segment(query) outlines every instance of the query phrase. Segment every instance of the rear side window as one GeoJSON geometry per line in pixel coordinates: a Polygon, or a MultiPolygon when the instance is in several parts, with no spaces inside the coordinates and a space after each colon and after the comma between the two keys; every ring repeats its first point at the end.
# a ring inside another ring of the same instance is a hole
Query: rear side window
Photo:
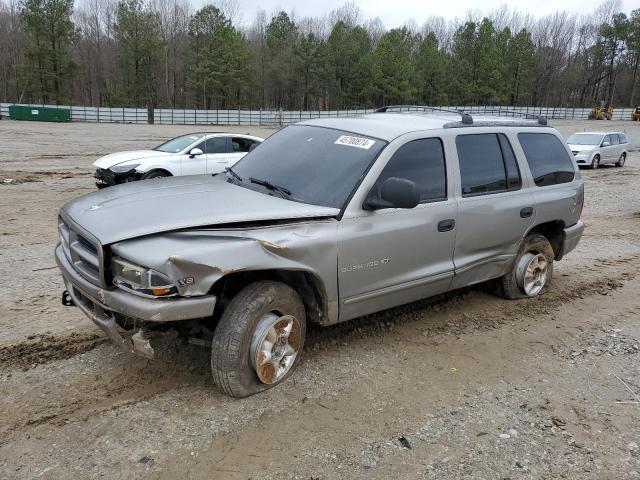
{"type": "Polygon", "coordinates": [[[505,135],[493,134],[478,134],[460,135],[455,138],[459,161],[463,196],[472,196],[519,189],[521,185],[520,175],[512,148],[505,135]]]}
{"type": "Polygon", "coordinates": [[[570,182],[573,181],[575,174],[574,166],[563,144],[555,135],[544,133],[519,133],[518,138],[522,147],[534,180],[535,184],[540,187],[570,182]]]}
{"type": "Polygon", "coordinates": [[[238,137],[233,137],[231,141],[232,149],[233,153],[249,152],[254,142],[249,139],[238,137]]]}
{"type": "Polygon", "coordinates": [[[408,179],[416,183],[419,191],[421,203],[443,200],[447,199],[446,186],[446,174],[444,153],[442,143],[439,138],[431,138],[411,141],[399,148],[393,155],[382,171],[374,187],[379,190],[383,182],[389,178],[394,177],[408,179]]]}

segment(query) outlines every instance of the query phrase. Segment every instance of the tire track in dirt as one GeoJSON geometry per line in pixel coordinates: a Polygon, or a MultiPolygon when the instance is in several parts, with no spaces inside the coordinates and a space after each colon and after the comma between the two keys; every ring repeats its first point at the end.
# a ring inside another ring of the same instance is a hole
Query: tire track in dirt
{"type": "Polygon", "coordinates": [[[0,368],[4,369],[13,368],[20,368],[26,370],[35,366],[57,360],[63,360],[89,351],[106,342],[107,338],[97,334],[85,334],[75,332],[68,336],[56,336],[48,334],[31,335],[27,341],[0,347],[0,368]]]}
{"type": "MultiPolygon", "coordinates": [[[[431,337],[444,333],[459,335],[472,330],[498,328],[503,324],[515,320],[525,322],[540,315],[550,314],[569,302],[597,295],[604,295],[636,277],[638,272],[634,262],[640,259],[640,253],[620,258],[598,260],[592,266],[601,276],[585,281],[567,281],[561,288],[547,292],[544,296],[520,301],[501,301],[486,308],[472,313],[466,312],[453,319],[438,319],[437,312],[462,305],[465,299],[459,292],[453,296],[428,304],[428,300],[400,307],[337,326],[311,332],[309,346],[329,343],[335,339],[348,340],[349,335],[356,332],[369,336],[378,335],[380,329],[387,329],[390,325],[417,324],[428,314],[434,321],[418,325],[431,337]]],[[[121,369],[116,364],[107,376],[96,376],[77,386],[79,391],[73,396],[55,395],[53,404],[49,395],[46,401],[31,406],[30,410],[0,432],[0,446],[10,441],[10,433],[17,431],[21,434],[43,425],[59,426],[71,420],[82,421],[110,410],[136,404],[176,388],[187,381],[188,356],[179,351],[180,361],[168,366],[167,362],[150,362],[141,367],[139,363],[125,364],[121,369]]],[[[71,339],[75,338],[75,343],[68,338],[46,343],[43,348],[38,349],[37,342],[29,342],[27,350],[34,349],[35,358],[46,362],[66,359],[90,350],[107,340],[94,336],[71,335],[71,339]]],[[[21,360],[18,352],[25,348],[25,343],[2,348],[11,352],[12,365],[31,365],[33,355],[21,360]]],[[[417,338],[418,343],[430,342],[429,338],[417,338]]],[[[203,382],[202,377],[193,377],[193,380],[203,382]]]]}

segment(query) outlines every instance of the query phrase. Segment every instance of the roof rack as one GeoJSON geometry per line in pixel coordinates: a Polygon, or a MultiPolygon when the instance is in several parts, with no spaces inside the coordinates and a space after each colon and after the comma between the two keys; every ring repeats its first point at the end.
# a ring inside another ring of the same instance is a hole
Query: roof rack
{"type": "Polygon", "coordinates": [[[374,110],[374,113],[387,113],[389,109],[399,109],[401,113],[403,108],[407,108],[407,112],[418,111],[438,111],[460,115],[462,124],[467,125],[473,125],[473,117],[469,114],[461,110],[456,110],[446,109],[438,107],[415,105],[390,105],[384,107],[378,108],[374,110]]]}
{"type": "Polygon", "coordinates": [[[544,116],[530,113],[526,112],[520,112],[518,111],[499,108],[500,109],[491,109],[488,111],[498,112],[499,114],[504,113],[521,116],[537,120],[537,123],[542,126],[547,126],[548,124],[547,118],[544,116]]]}
{"type": "MultiPolygon", "coordinates": [[[[386,113],[390,109],[399,109],[400,113],[405,108],[407,112],[424,111],[439,111],[461,115],[461,125],[457,123],[446,124],[445,127],[466,126],[475,124],[472,115],[461,110],[455,110],[429,106],[413,105],[390,105],[374,110],[374,113],[386,113]]],[[[547,118],[544,116],[532,114],[524,112],[519,112],[514,110],[492,109],[495,112],[523,116],[526,118],[536,119],[538,125],[544,126],[548,126],[547,118]]]]}

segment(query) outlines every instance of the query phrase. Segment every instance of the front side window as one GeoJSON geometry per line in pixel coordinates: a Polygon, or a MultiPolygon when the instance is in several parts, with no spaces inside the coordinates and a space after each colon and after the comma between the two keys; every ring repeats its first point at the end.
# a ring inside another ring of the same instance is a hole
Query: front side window
{"type": "Polygon", "coordinates": [[[570,182],[574,180],[575,174],[574,165],[564,145],[555,135],[546,133],[519,133],[518,138],[525,154],[526,159],[533,177],[535,184],[540,187],[570,182]]]}
{"type": "Polygon", "coordinates": [[[608,143],[610,146],[611,142],[611,136],[609,135],[607,135],[603,138],[602,145],[603,146],[608,143]]]}
{"type": "Polygon", "coordinates": [[[355,133],[317,126],[301,125],[292,125],[279,131],[260,144],[259,148],[253,149],[234,166],[233,170],[242,180],[229,175],[228,181],[247,188],[274,195],[273,186],[277,186],[281,192],[285,189],[289,194],[285,193],[286,198],[304,203],[337,208],[343,208],[354,190],[359,184],[378,155],[387,144],[385,141],[355,133]],[[272,185],[265,187],[265,181],[272,185]]]}
{"type": "Polygon", "coordinates": [[[213,137],[207,139],[198,146],[198,147],[202,149],[205,154],[227,153],[227,137],[213,137]]]}
{"type": "Polygon", "coordinates": [[[619,138],[620,137],[616,134],[612,134],[610,135],[611,141],[611,145],[617,145],[620,143],[619,138]]]}
{"type": "Polygon", "coordinates": [[[384,168],[375,184],[374,188],[380,189],[385,180],[392,177],[407,179],[415,182],[420,194],[421,203],[443,200],[447,199],[446,186],[446,174],[444,152],[441,140],[437,138],[431,138],[411,141],[399,148],[393,155],[384,168]]]}
{"type": "Polygon", "coordinates": [[[489,134],[479,134],[457,135],[456,144],[459,160],[463,197],[479,195],[519,189],[521,185],[520,176],[513,152],[505,135],[489,134]]]}
{"type": "Polygon", "coordinates": [[[626,135],[622,133],[619,134],[620,139],[620,143],[623,144],[624,144],[628,143],[626,135]]]}

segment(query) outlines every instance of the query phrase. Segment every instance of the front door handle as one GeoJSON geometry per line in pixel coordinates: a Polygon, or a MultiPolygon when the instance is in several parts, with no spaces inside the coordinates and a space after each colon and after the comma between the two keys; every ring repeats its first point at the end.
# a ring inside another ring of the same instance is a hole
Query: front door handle
{"type": "Polygon", "coordinates": [[[526,218],[531,217],[534,211],[535,210],[531,207],[525,207],[520,210],[520,217],[522,218],[526,218]]]}
{"type": "Polygon", "coordinates": [[[438,228],[438,232],[445,232],[453,230],[455,226],[455,220],[453,219],[447,219],[439,222],[437,228],[438,228]]]}

